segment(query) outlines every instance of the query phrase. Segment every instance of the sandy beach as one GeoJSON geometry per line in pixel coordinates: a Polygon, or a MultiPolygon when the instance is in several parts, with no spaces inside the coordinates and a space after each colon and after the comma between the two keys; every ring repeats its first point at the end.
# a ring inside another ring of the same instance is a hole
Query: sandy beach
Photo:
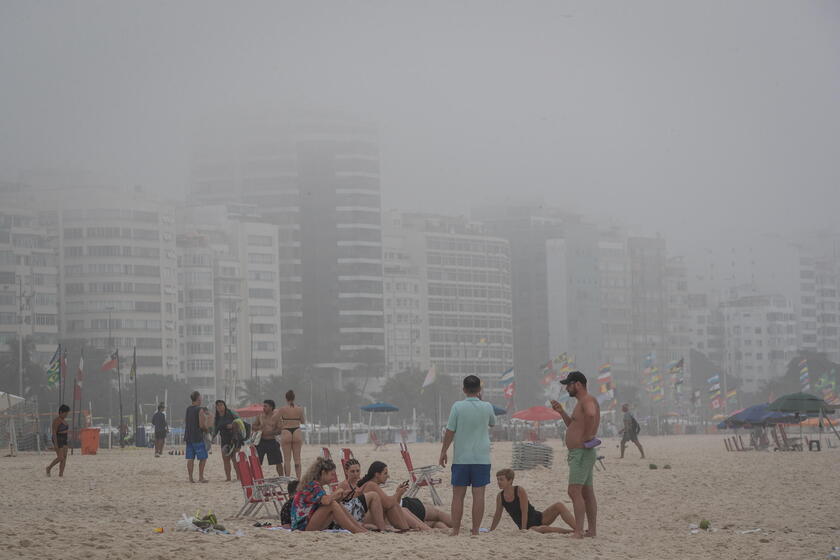
{"type": "MultiPolygon", "coordinates": [[[[0,530],[0,549],[4,558],[254,558],[259,557],[396,558],[609,558],[672,559],[824,558],[833,546],[840,546],[840,504],[837,491],[840,448],[815,453],[725,452],[721,436],[674,436],[642,439],[650,457],[642,461],[632,446],[623,460],[618,459],[617,439],[607,439],[601,448],[608,470],[596,472],[595,482],[599,505],[599,537],[578,542],[562,535],[542,535],[518,532],[506,514],[498,531],[475,538],[463,535],[454,539],[441,530],[429,533],[352,535],[272,531],[253,527],[253,520],[231,520],[243,499],[238,482],[225,483],[217,446],[208,463],[209,484],[191,484],[187,481],[184,456],[154,457],[151,450],[101,450],[96,456],[71,455],[64,479],[45,477],[44,468],[53,454],[24,453],[15,458],[0,458],[0,494],[5,515],[0,530]],[[203,512],[212,509],[230,530],[243,529],[243,537],[176,532],[172,529],[182,513],[203,512]],[[688,524],[710,519],[714,531],[691,535],[688,524]],[[164,527],[164,534],[154,534],[155,527],[164,527]],[[661,468],[651,471],[650,462],[661,468]]],[[[560,441],[549,441],[555,450],[554,468],[518,471],[516,482],[526,487],[538,510],[557,500],[571,505],[566,493],[565,449],[560,441]]],[[[352,447],[365,468],[371,460],[385,460],[397,480],[407,478],[397,444],[375,452],[370,445],[352,447]]],[[[411,445],[415,466],[433,463],[439,451],[438,444],[411,445]]],[[[510,465],[511,443],[493,444],[493,470],[510,465]]],[[[489,527],[497,491],[494,484],[487,493],[484,527],[489,527]]],[[[450,500],[447,470],[441,492],[447,508],[450,500]]],[[[320,449],[310,445],[304,449],[304,466],[320,449]]],[[[465,514],[465,529],[470,517],[468,504],[465,514]]],[[[430,505],[428,492],[419,494],[430,505]]]]}

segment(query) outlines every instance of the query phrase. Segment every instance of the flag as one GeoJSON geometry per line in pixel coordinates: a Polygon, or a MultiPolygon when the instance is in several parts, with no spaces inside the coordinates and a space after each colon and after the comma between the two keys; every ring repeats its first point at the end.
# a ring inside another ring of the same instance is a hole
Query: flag
{"type": "Polygon", "coordinates": [[[423,384],[421,389],[424,389],[429,386],[433,384],[436,380],[436,369],[434,364],[429,369],[424,380],[423,384]]]}
{"type": "Polygon", "coordinates": [[[603,364],[599,370],[598,380],[599,390],[600,393],[606,393],[611,390],[612,379],[611,370],[611,365],[608,361],[607,363],[603,364]]]}
{"type": "Polygon", "coordinates": [[[732,399],[736,397],[737,395],[737,390],[735,389],[732,390],[727,392],[726,397],[728,399],[732,399]]]}
{"type": "Polygon", "coordinates": [[[67,358],[68,354],[67,349],[61,351],[60,368],[60,377],[62,383],[66,383],[67,358]]]}
{"type": "Polygon", "coordinates": [[[717,398],[716,398],[711,401],[711,407],[714,409],[718,409],[721,407],[721,403],[719,399],[717,398]]]}
{"type": "Polygon", "coordinates": [[[710,386],[709,388],[709,392],[713,392],[720,389],[721,386],[720,383],[716,383],[716,384],[710,386]]]}
{"type": "Polygon", "coordinates": [[[61,352],[61,346],[59,345],[49,363],[47,367],[47,383],[48,387],[55,387],[59,382],[61,371],[61,364],[60,366],[61,358],[60,354],[61,352]]]}
{"type": "Polygon", "coordinates": [[[514,398],[515,392],[515,382],[512,382],[504,388],[504,396],[506,400],[510,401],[514,398]]]}
{"type": "Polygon", "coordinates": [[[684,360],[682,357],[680,360],[669,363],[668,368],[668,374],[676,374],[682,371],[684,364],[684,360]]]}
{"type": "Polygon", "coordinates": [[[115,350],[105,361],[100,368],[100,372],[106,372],[116,368],[118,364],[118,350],[115,350]]]}
{"type": "Polygon", "coordinates": [[[500,382],[506,384],[509,382],[513,381],[514,377],[514,368],[510,368],[504,372],[503,373],[500,378],[500,382]]]}
{"type": "Polygon", "coordinates": [[[810,384],[809,371],[807,363],[807,359],[802,359],[799,364],[800,372],[800,382],[803,392],[810,390],[810,384]]]}
{"type": "Polygon", "coordinates": [[[136,348],[135,346],[133,353],[132,365],[130,371],[129,375],[129,379],[130,381],[134,381],[136,376],[136,348]]]}
{"type": "Polygon", "coordinates": [[[80,357],[76,378],[74,389],[74,401],[81,401],[81,391],[82,387],[83,377],[84,359],[82,354],[80,357]]]}
{"type": "Polygon", "coordinates": [[[707,379],[707,383],[712,384],[719,383],[720,379],[720,377],[717,373],[716,375],[707,379]]]}

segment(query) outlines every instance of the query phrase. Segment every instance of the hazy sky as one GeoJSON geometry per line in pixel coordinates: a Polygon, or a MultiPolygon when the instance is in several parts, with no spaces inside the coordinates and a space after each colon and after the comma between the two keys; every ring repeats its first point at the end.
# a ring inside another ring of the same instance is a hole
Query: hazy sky
{"type": "Polygon", "coordinates": [[[468,212],[471,205],[489,200],[542,195],[547,202],[681,240],[729,230],[765,231],[797,224],[831,225],[840,207],[840,3],[781,1],[454,2],[450,1],[221,2],[0,1],[0,179],[18,179],[31,168],[82,168],[122,185],[141,184],[160,193],[185,190],[194,132],[200,122],[246,111],[268,113],[291,110],[343,111],[377,123],[380,129],[384,207],[468,212]]]}

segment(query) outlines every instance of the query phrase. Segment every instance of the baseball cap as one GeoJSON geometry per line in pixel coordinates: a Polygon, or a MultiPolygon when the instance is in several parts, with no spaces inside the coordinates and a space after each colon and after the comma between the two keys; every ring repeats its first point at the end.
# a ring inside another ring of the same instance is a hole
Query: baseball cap
{"type": "Polygon", "coordinates": [[[579,371],[573,371],[568,374],[565,379],[561,380],[560,383],[564,385],[569,384],[573,382],[580,382],[585,385],[587,384],[587,380],[585,376],[579,371]]]}

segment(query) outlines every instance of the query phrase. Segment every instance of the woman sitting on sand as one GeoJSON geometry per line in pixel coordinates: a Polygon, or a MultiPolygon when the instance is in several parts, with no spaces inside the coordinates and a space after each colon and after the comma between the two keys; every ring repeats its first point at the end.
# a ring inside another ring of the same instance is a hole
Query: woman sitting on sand
{"type": "Polygon", "coordinates": [[[372,491],[364,494],[358,486],[361,475],[361,469],[358,460],[350,458],[344,465],[346,479],[338,485],[338,489],[343,489],[348,493],[341,504],[355,520],[369,528],[374,528],[379,531],[386,531],[384,512],[379,494],[372,491]]]}
{"type": "Polygon", "coordinates": [[[496,473],[498,487],[501,489],[496,499],[496,510],[494,514],[490,531],[495,530],[501,520],[502,510],[506,510],[517,526],[522,530],[529,529],[541,533],[573,533],[573,530],[549,526],[559,515],[567,525],[574,529],[575,521],[573,514],[561,503],[555,503],[542,512],[537,511],[529,501],[527,493],[523,487],[513,485],[515,474],[512,469],[502,469],[496,473]]]}
{"type": "Polygon", "coordinates": [[[332,522],[341,528],[357,533],[365,533],[367,529],[354,520],[340,504],[341,500],[346,496],[347,490],[337,489],[329,495],[325,489],[333,479],[336,468],[335,464],[330,460],[318,457],[305,473],[300,481],[299,490],[295,495],[291,509],[291,526],[292,530],[311,531],[318,531],[328,528],[332,522]]]}
{"type": "Polygon", "coordinates": [[[378,494],[382,503],[382,507],[389,522],[398,530],[411,529],[427,530],[432,529],[409,511],[401,506],[401,498],[408,488],[408,481],[403,482],[397,488],[393,496],[388,496],[382,489],[380,485],[384,484],[389,478],[389,472],[386,464],[375,460],[370,466],[366,475],[357,482],[363,493],[374,492],[378,494]]]}

